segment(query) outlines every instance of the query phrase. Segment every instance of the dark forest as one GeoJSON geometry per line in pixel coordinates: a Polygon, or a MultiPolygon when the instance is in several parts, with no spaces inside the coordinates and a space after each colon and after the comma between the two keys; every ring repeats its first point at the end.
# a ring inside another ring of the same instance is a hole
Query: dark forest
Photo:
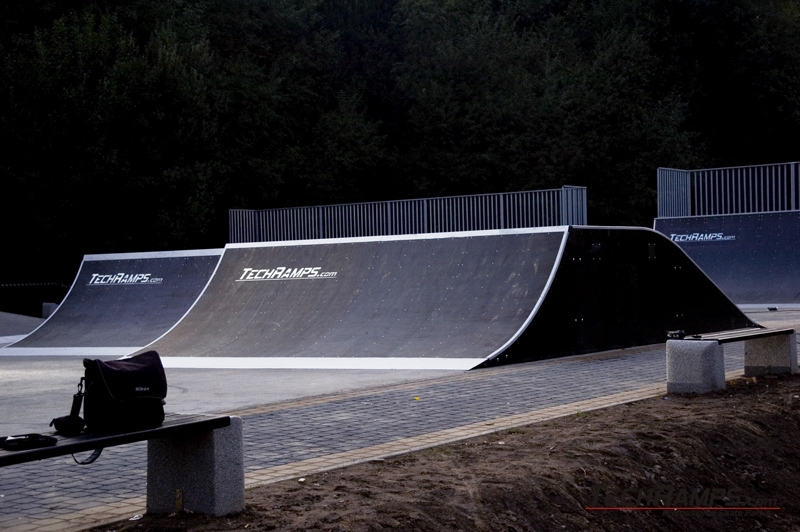
{"type": "Polygon", "coordinates": [[[228,209],[280,207],[552,188],[568,184],[588,187],[589,223],[653,226],[656,167],[694,168],[782,162],[800,158],[800,0],[5,0],[0,8],[0,132],[2,136],[0,236],[5,251],[0,266],[0,284],[47,282],[70,284],[82,254],[219,247],[226,243],[228,209]]]}

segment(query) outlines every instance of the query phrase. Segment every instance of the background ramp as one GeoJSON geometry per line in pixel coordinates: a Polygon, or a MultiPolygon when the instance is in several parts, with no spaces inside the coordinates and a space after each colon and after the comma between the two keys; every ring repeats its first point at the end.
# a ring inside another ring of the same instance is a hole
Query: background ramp
{"type": "Polygon", "coordinates": [[[286,368],[469,369],[492,356],[523,330],[549,284],[567,233],[567,227],[550,228],[250,244],[229,244],[206,291],[182,321],[153,345],[171,367],[265,367],[286,368]]]}
{"type": "Polygon", "coordinates": [[[72,287],[62,303],[50,318],[23,339],[0,350],[1,355],[46,355],[119,356],[131,353],[156,339],[178,322],[196,300],[206,285],[219,261],[222,249],[144,253],[95,255],[85,256],[72,287]]]}
{"type": "Polygon", "coordinates": [[[668,218],[655,219],[655,228],[678,244],[736,304],[748,307],[769,307],[800,308],[800,211],[789,212],[741,214],[668,218]]]}

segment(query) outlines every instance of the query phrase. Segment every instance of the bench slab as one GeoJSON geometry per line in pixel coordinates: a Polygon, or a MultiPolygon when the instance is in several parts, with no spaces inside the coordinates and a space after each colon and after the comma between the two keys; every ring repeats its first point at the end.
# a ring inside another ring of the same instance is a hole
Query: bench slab
{"type": "Polygon", "coordinates": [[[798,372],[796,333],[792,328],[773,329],[765,328],[749,328],[692,336],[681,339],[671,339],[667,341],[667,391],[674,393],[704,393],[717,389],[724,389],[724,361],[722,344],[736,342],[744,342],[744,373],[746,377],[770,374],[793,374],[798,372]]]}
{"type": "Polygon", "coordinates": [[[151,513],[170,513],[186,509],[198,513],[221,515],[242,511],[245,507],[242,418],[232,416],[177,415],[167,415],[163,424],[156,428],[117,434],[86,434],[70,437],[52,434],[59,441],[52,446],[20,451],[0,451],[0,467],[146,440],[148,444],[147,485],[147,511],[151,513]]]}
{"type": "Polygon", "coordinates": [[[183,434],[208,431],[228,426],[232,419],[228,416],[186,415],[171,414],[167,416],[161,426],[151,429],[124,433],[108,434],[98,433],[67,437],[54,433],[47,434],[58,438],[56,445],[34,449],[18,451],[8,451],[0,450],[0,467],[9,465],[18,464],[71,454],[158,438],[169,438],[183,434]]]}
{"type": "Polygon", "coordinates": [[[687,340],[714,340],[721,344],[735,342],[760,339],[789,335],[795,332],[793,328],[746,328],[744,329],[737,329],[713,333],[692,335],[685,338],[687,340]]]}

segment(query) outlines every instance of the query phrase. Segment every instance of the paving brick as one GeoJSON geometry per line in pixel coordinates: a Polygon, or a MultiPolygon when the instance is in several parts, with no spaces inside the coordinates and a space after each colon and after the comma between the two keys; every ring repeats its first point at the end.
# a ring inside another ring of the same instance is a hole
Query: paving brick
{"type": "Polygon", "coordinates": [[[9,528],[5,528],[3,532],[30,532],[36,530],[36,523],[26,522],[25,523],[15,524],[11,525],[9,528]]]}
{"type": "MultiPolygon", "coordinates": [[[[664,347],[560,359],[468,372],[429,381],[395,385],[382,389],[362,390],[238,411],[244,418],[245,462],[248,486],[283,479],[294,478],[352,463],[374,459],[523,424],[663,393],[666,372],[664,347]]],[[[0,501],[0,528],[25,527],[43,532],[56,518],[75,525],[120,519],[143,511],[146,486],[146,443],[140,443],[106,449],[99,461],[90,467],[77,469],[71,460],[54,459],[0,469],[0,493],[8,495],[0,501]],[[27,480],[31,478],[44,479],[33,488],[27,480]]],[[[743,350],[735,345],[725,347],[727,379],[742,372],[743,350]]]]}

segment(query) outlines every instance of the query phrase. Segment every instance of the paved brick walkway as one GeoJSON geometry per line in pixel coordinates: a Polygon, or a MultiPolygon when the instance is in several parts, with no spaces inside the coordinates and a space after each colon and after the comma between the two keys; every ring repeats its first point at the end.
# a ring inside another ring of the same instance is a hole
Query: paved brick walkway
{"type": "MultiPolygon", "coordinates": [[[[664,346],[657,346],[460,373],[437,379],[294,401],[236,412],[244,418],[246,484],[252,486],[409,451],[565,415],[654,396],[665,392],[665,365],[664,346]]],[[[144,513],[146,482],[146,443],[140,443],[106,449],[100,459],[90,466],[78,466],[68,457],[0,468],[0,529],[11,532],[79,529],[144,513]]],[[[726,368],[731,376],[741,374],[743,359],[741,344],[726,345],[726,368]]]]}

